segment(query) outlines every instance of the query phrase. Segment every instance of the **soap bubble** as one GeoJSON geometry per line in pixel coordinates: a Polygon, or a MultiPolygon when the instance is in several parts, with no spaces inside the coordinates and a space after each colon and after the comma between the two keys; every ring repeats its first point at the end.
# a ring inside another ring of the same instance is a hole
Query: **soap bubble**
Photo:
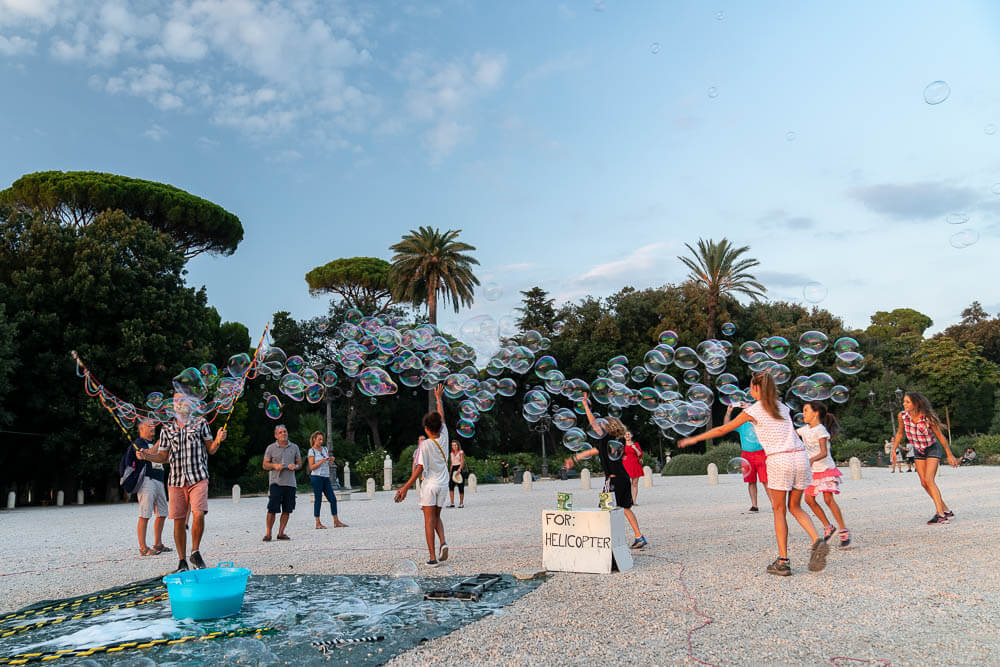
{"type": "Polygon", "coordinates": [[[576,452],[580,452],[589,448],[586,433],[580,427],[572,427],[564,433],[562,441],[564,446],[571,451],[576,452]]]}
{"type": "Polygon", "coordinates": [[[474,437],[475,433],[475,426],[474,422],[468,419],[459,419],[456,426],[456,431],[461,437],[468,438],[474,437]]]}
{"type": "Polygon", "coordinates": [[[503,289],[497,282],[487,282],[484,286],[483,293],[484,291],[484,297],[489,301],[497,301],[503,295],[503,289]]]}
{"type": "Polygon", "coordinates": [[[991,188],[991,192],[995,195],[996,195],[1000,196],[1000,182],[994,184],[991,188]]]}
{"type": "Polygon", "coordinates": [[[800,428],[805,426],[805,421],[803,413],[795,413],[792,418],[795,428],[800,428]]]}
{"type": "Polygon", "coordinates": [[[633,382],[640,384],[646,381],[649,374],[645,367],[641,366],[635,366],[631,371],[630,376],[633,382]]]}
{"type": "Polygon", "coordinates": [[[535,415],[540,415],[548,409],[549,403],[549,396],[543,391],[537,389],[526,392],[523,399],[523,407],[525,412],[535,415]]]}
{"type": "Polygon", "coordinates": [[[408,559],[402,558],[395,562],[390,575],[395,578],[410,577],[417,576],[419,570],[416,563],[408,559]]]}
{"type": "Polygon", "coordinates": [[[158,409],[162,406],[164,399],[164,395],[160,392],[150,392],[147,396],[145,402],[148,407],[154,410],[158,409]]]}
{"type": "Polygon", "coordinates": [[[710,388],[702,384],[692,384],[687,391],[685,396],[687,400],[693,402],[698,401],[710,406],[714,401],[714,394],[710,388]]]}
{"type": "Polygon", "coordinates": [[[663,352],[657,349],[654,349],[647,352],[644,358],[643,362],[645,369],[652,373],[659,373],[666,369],[670,364],[663,352]]]}
{"type": "Polygon", "coordinates": [[[828,294],[828,288],[820,282],[812,281],[803,286],[803,295],[806,301],[813,303],[818,303],[824,300],[828,294]]]}
{"type": "Polygon", "coordinates": [[[775,364],[767,369],[768,375],[769,373],[774,380],[775,384],[780,385],[789,381],[792,375],[790,369],[786,366],[782,364],[775,364]]]}
{"type": "Polygon", "coordinates": [[[677,367],[684,369],[692,369],[697,365],[698,361],[697,355],[695,351],[689,347],[680,347],[675,350],[674,363],[677,367]]]}
{"type": "Polygon", "coordinates": [[[314,325],[317,332],[321,333],[325,333],[329,327],[330,322],[328,317],[324,316],[319,316],[321,317],[316,318],[314,325]]]}
{"type": "Polygon", "coordinates": [[[812,396],[808,397],[808,400],[826,400],[830,398],[835,383],[832,376],[824,372],[819,372],[811,375],[808,379],[811,384],[815,389],[812,396]]]}
{"type": "Polygon", "coordinates": [[[289,373],[299,373],[306,366],[304,359],[300,356],[294,355],[287,358],[285,367],[289,373]]]}
{"type": "Polygon", "coordinates": [[[676,346],[678,339],[677,333],[671,330],[667,330],[659,333],[659,343],[661,344],[668,345],[672,347],[676,346]]]}
{"type": "Polygon", "coordinates": [[[607,450],[608,458],[613,461],[616,461],[621,459],[624,452],[624,445],[621,441],[612,439],[607,442],[607,450]]]}
{"type": "Polygon", "coordinates": [[[730,459],[727,465],[727,469],[730,474],[738,474],[742,476],[745,476],[749,474],[751,470],[751,464],[745,459],[741,457],[736,457],[731,459],[730,459]]]}
{"type": "Polygon", "coordinates": [[[553,413],[552,418],[552,424],[562,431],[567,431],[576,426],[576,416],[574,412],[567,408],[562,408],[553,413]]]}
{"type": "Polygon", "coordinates": [[[849,397],[849,389],[843,385],[835,385],[831,391],[831,400],[835,403],[842,404],[847,402],[849,397]]]}
{"type": "Polygon", "coordinates": [[[336,606],[336,611],[340,619],[345,621],[360,620],[369,615],[369,606],[363,599],[351,596],[342,598],[336,606]]]}
{"type": "Polygon", "coordinates": [[[957,249],[964,249],[978,242],[980,235],[975,229],[966,229],[951,235],[949,242],[951,246],[957,249]]]}
{"type": "Polygon", "coordinates": [[[721,330],[724,336],[732,336],[736,331],[736,325],[731,322],[727,322],[722,325],[721,330]]]}
{"type": "Polygon", "coordinates": [[[384,369],[377,367],[366,367],[358,376],[358,387],[362,394],[373,397],[389,395],[396,393],[398,391],[398,387],[389,375],[384,369]]]}
{"type": "Polygon", "coordinates": [[[280,418],[282,414],[283,407],[276,395],[270,395],[266,397],[264,410],[267,417],[271,419],[276,420],[280,418]]]}
{"type": "Polygon", "coordinates": [[[946,216],[946,221],[948,224],[955,225],[967,223],[969,220],[969,215],[962,213],[951,213],[946,216]]]}
{"type": "Polygon", "coordinates": [[[996,125],[992,123],[988,123],[984,128],[984,133],[988,135],[992,135],[996,133],[997,129],[996,125]]]}
{"type": "Polygon", "coordinates": [[[841,337],[836,340],[834,344],[834,351],[837,356],[850,352],[858,352],[860,348],[859,343],[854,338],[848,337],[841,337]]]}
{"type": "Polygon", "coordinates": [[[863,355],[856,352],[847,352],[838,355],[835,365],[838,371],[844,374],[853,375],[864,369],[865,364],[863,355]]]}
{"type": "Polygon", "coordinates": [[[313,404],[317,403],[325,398],[325,387],[319,383],[313,383],[306,386],[305,398],[307,402],[313,404]]]}
{"type": "Polygon", "coordinates": [[[816,355],[820,354],[826,350],[829,344],[828,337],[824,333],[817,331],[808,331],[800,335],[798,342],[801,351],[811,355],[816,355]]]}
{"type": "Polygon", "coordinates": [[[773,359],[782,359],[786,357],[790,350],[790,344],[786,338],[779,336],[772,336],[763,341],[764,350],[769,357],[773,359]]]}
{"type": "Polygon", "coordinates": [[[790,142],[794,141],[797,137],[796,133],[793,131],[788,131],[785,136],[786,140],[786,141],[790,142]]]}
{"type": "Polygon", "coordinates": [[[557,369],[557,361],[551,356],[546,355],[539,358],[535,363],[535,372],[536,376],[543,380],[548,378],[551,372],[557,369]]]}
{"type": "Polygon", "coordinates": [[[946,81],[937,80],[930,83],[926,86],[923,92],[923,96],[926,103],[930,105],[937,105],[947,100],[950,95],[950,87],[946,81]]]}
{"type": "Polygon", "coordinates": [[[205,384],[204,379],[199,369],[191,367],[185,369],[173,378],[173,386],[175,393],[179,393],[186,397],[202,400],[207,396],[208,390],[205,384]]]}
{"type": "Polygon", "coordinates": [[[682,379],[685,384],[692,385],[700,382],[701,378],[701,374],[698,370],[694,369],[688,369],[682,374],[682,379]]]}
{"type": "Polygon", "coordinates": [[[725,12],[720,10],[715,13],[715,19],[718,21],[723,21],[725,18],[725,12]]]}
{"type": "Polygon", "coordinates": [[[749,364],[751,359],[755,354],[763,352],[763,348],[761,344],[755,341],[746,341],[739,347],[739,356],[742,361],[749,364]]]}
{"type": "Polygon", "coordinates": [[[279,374],[284,370],[287,356],[281,348],[273,347],[269,347],[261,353],[259,365],[267,370],[270,374],[279,374]]]}
{"type": "MultiPolygon", "coordinates": [[[[390,583],[389,588],[389,595],[391,599],[403,599],[418,596],[422,597],[423,591],[419,584],[411,578],[404,576],[390,583]]],[[[389,616],[384,619],[388,620],[389,616]]]]}
{"type": "Polygon", "coordinates": [[[516,382],[510,378],[503,378],[497,382],[497,393],[504,397],[512,397],[516,392],[516,382]]]}
{"type": "Polygon", "coordinates": [[[553,335],[557,336],[562,334],[565,329],[566,325],[564,321],[558,321],[553,324],[552,331],[553,335]]]}
{"type": "Polygon", "coordinates": [[[659,43],[657,42],[653,42],[650,46],[650,51],[652,54],[656,54],[660,52],[661,47],[659,43]]]}
{"type": "Polygon", "coordinates": [[[246,353],[239,353],[231,356],[227,363],[227,372],[231,377],[242,378],[250,367],[251,363],[250,355],[246,353]]]}
{"type": "Polygon", "coordinates": [[[713,86],[708,88],[707,93],[708,97],[713,99],[717,97],[718,95],[718,90],[717,88],[713,86]]]}
{"type": "Polygon", "coordinates": [[[345,314],[345,321],[349,324],[357,325],[361,323],[362,319],[364,318],[363,313],[359,310],[355,308],[350,308],[345,314]]]}
{"type": "Polygon", "coordinates": [[[810,367],[817,363],[819,357],[816,355],[811,353],[804,349],[800,349],[796,354],[795,358],[798,365],[802,367],[810,367]]]}

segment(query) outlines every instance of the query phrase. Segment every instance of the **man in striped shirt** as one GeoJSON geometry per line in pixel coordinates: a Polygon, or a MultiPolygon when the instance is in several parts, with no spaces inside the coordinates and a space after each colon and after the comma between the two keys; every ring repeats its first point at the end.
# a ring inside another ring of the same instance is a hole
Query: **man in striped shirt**
{"type": "Polygon", "coordinates": [[[168,517],[174,521],[174,539],[179,558],[178,572],[188,570],[186,522],[189,511],[193,517],[191,525],[192,541],[191,565],[202,570],[207,566],[199,550],[205,524],[204,517],[208,510],[208,455],[216,452],[227,434],[225,429],[220,429],[214,438],[208,425],[201,416],[192,416],[192,403],[183,394],[177,393],[173,397],[175,419],[162,425],[155,454],[150,449],[137,452],[137,458],[154,462],[171,464],[168,479],[169,496],[168,517]]]}

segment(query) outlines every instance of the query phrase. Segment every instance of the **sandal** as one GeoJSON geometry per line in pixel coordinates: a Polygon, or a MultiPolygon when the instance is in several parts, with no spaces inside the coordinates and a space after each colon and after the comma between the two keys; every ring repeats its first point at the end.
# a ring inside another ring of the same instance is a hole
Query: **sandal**
{"type": "Polygon", "coordinates": [[[279,540],[289,540],[291,539],[288,535],[282,534],[278,534],[276,539],[279,540]]]}
{"type": "Polygon", "coordinates": [[[338,522],[334,524],[334,526],[335,528],[346,527],[350,526],[349,525],[343,522],[338,522]]]}
{"type": "Polygon", "coordinates": [[[159,545],[155,545],[152,547],[156,552],[157,555],[162,553],[174,551],[169,547],[161,544],[159,545]]]}
{"type": "Polygon", "coordinates": [[[144,557],[149,556],[154,556],[159,554],[154,548],[146,547],[139,550],[139,555],[144,557]]]}
{"type": "Polygon", "coordinates": [[[314,527],[316,529],[327,529],[327,527],[326,526],[322,524],[319,524],[314,527]]]}

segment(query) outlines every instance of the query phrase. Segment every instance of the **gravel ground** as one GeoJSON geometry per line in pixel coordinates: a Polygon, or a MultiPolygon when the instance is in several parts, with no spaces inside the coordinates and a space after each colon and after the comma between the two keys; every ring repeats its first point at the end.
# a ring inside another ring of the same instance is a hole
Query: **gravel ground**
{"type": "MultiPolygon", "coordinates": [[[[717,486],[708,485],[705,477],[655,477],[653,489],[641,489],[636,513],[651,546],[636,555],[634,570],[610,575],[553,574],[543,586],[497,614],[397,657],[391,664],[571,663],[718,664],[1000,664],[1000,637],[996,621],[1000,600],[1000,575],[997,570],[1000,467],[943,469],[938,484],[958,518],[943,527],[925,525],[934,508],[914,473],[892,474],[886,469],[866,469],[861,481],[845,480],[839,500],[855,539],[850,550],[832,549],[825,572],[807,572],[808,540],[797,524],[791,527],[792,578],[769,577],[763,569],[776,556],[770,510],[750,515],[745,485],[736,477],[724,475],[717,486]]],[[[321,531],[312,529],[311,495],[301,494],[288,531],[292,541],[262,543],[265,498],[212,499],[202,551],[208,561],[233,560],[257,573],[389,573],[398,558],[426,561],[421,518],[413,492],[403,505],[393,505],[390,493],[379,492],[374,500],[342,501],[339,514],[351,527],[321,531]]],[[[175,566],[174,554],[139,558],[135,541],[136,504],[0,510],[0,611],[10,611],[38,600],[73,596],[165,573],[175,566]]],[[[578,481],[536,482],[530,494],[515,485],[481,487],[463,509],[445,509],[445,526],[451,548],[450,573],[459,574],[537,569],[541,566],[540,510],[554,508],[556,491],[574,491],[577,506],[596,504],[597,488],[585,492],[578,481]]],[[[164,542],[173,544],[168,521],[164,542]]]]}

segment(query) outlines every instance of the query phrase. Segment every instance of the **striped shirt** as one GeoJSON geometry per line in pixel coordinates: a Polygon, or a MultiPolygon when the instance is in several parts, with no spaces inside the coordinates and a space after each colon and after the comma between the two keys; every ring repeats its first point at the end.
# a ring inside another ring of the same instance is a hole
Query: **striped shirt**
{"type": "Polygon", "coordinates": [[[189,486],[209,477],[208,468],[208,454],[206,441],[212,441],[213,437],[208,425],[203,418],[197,418],[185,424],[178,424],[175,420],[162,425],[157,443],[158,447],[165,448],[169,451],[169,460],[170,468],[167,486],[176,487],[189,486]]]}
{"type": "Polygon", "coordinates": [[[928,448],[933,446],[937,442],[929,421],[923,414],[915,421],[905,409],[901,414],[904,431],[908,442],[912,444],[914,448],[919,454],[923,454],[928,448]]]}

